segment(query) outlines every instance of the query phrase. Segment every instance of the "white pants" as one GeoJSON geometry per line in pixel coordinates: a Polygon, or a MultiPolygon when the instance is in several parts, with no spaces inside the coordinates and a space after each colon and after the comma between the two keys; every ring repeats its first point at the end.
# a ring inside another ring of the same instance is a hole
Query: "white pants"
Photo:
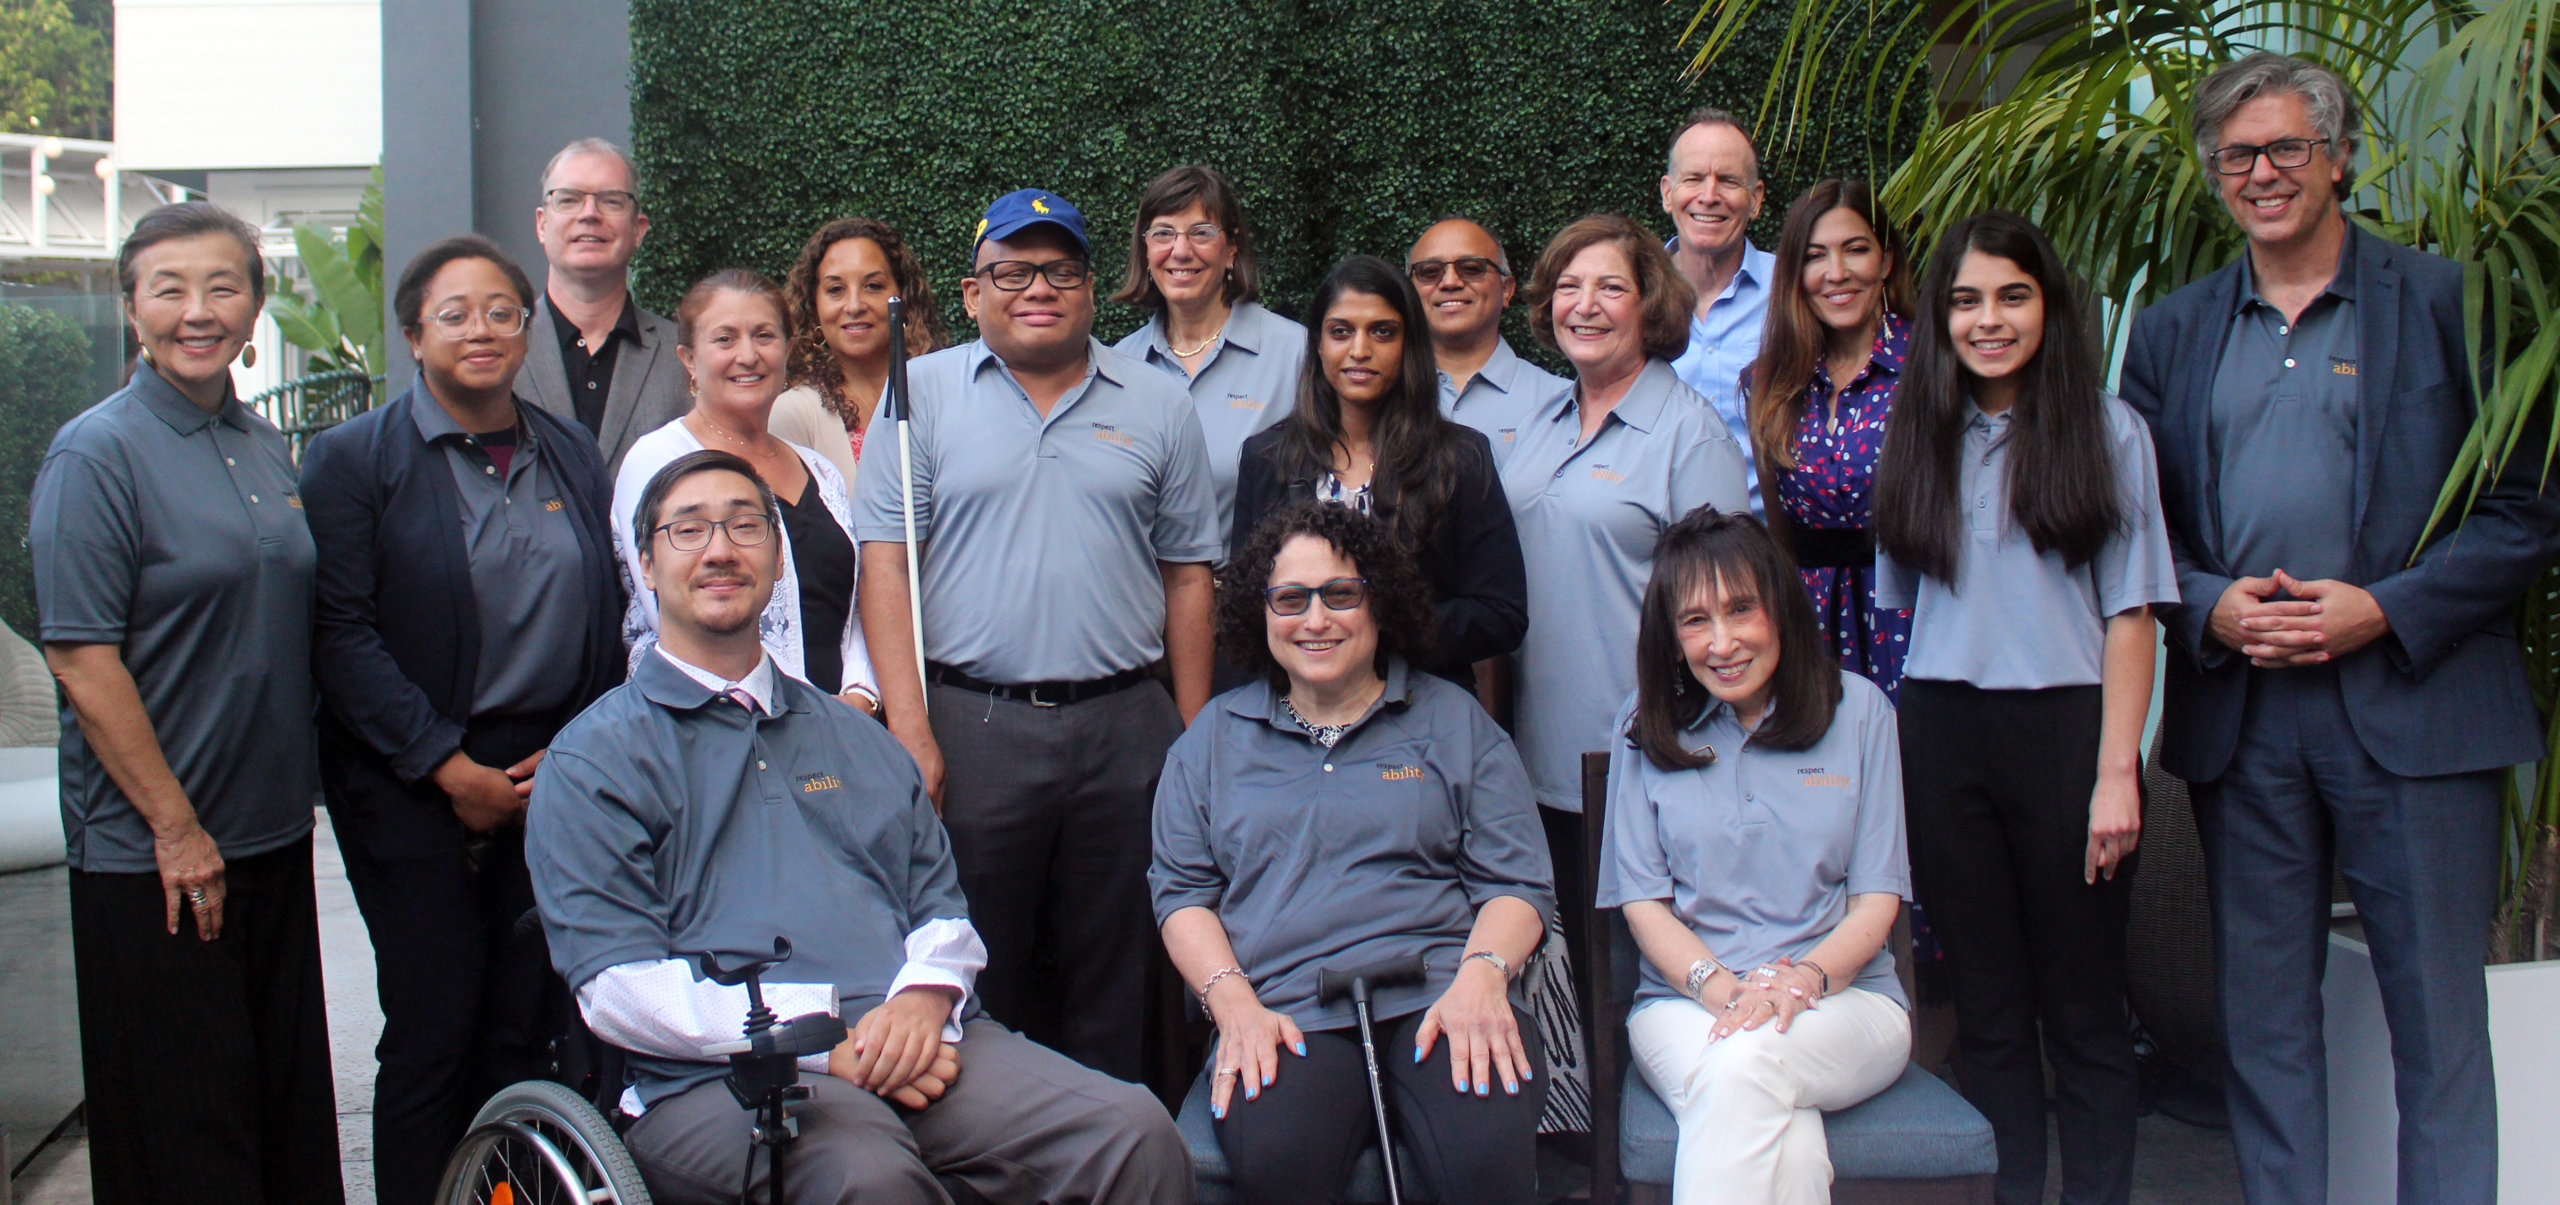
{"type": "Polygon", "coordinates": [[[1679,1132],[1672,1198],[1675,1205],[1733,1202],[1742,1205],[1826,1205],[1832,1178],[1821,1110],[1846,1108],[1888,1087],[1900,1076],[1909,1056],[1911,1033],[1908,1012],[1887,996],[1852,987],[1799,1014],[1782,1035],[1772,1023],[1710,1043],[1714,1016],[1691,1000],[1673,999],[1646,1004],[1626,1022],[1638,1068],[1676,1117],[1679,1132]]]}

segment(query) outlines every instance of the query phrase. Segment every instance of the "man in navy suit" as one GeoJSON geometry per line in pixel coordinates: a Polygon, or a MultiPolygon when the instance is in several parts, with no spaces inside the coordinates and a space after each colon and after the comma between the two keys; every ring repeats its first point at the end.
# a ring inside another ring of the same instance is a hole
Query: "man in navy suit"
{"type": "Polygon", "coordinates": [[[2537,433],[2468,512],[2428,530],[2431,509],[2458,456],[2478,404],[2465,349],[2462,268],[2354,227],[2341,210],[2360,136],[2356,102],[2336,75],[2300,60],[2261,52],[2214,72],[2194,97],[2198,147],[2249,247],[2241,260],[2173,294],[2140,315],[2124,366],[2123,394],[2152,424],[2183,602],[2163,613],[2175,648],[2168,662],[2163,765],[2192,784],[2214,903],[2223,1020],[2231,1054],[2228,1096],[2245,1191],[2252,1205],[2323,1202],[2327,1193],[2327,1089],[2320,1006],[2331,866],[2343,869],[2373,951],[2394,1048],[2401,1202],[2492,1202],[2497,1192],[2497,1131],[2482,964],[2498,873],[2501,778],[2543,746],[2511,618],[2518,599],[2560,551],[2560,497],[2540,489],[2537,433]]]}

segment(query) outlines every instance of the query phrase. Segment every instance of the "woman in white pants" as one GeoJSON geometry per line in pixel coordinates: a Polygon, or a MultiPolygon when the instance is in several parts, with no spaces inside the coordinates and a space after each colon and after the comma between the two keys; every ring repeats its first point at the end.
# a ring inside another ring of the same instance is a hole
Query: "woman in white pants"
{"type": "Polygon", "coordinates": [[[1899,1077],[1911,1045],[1907,1003],[1884,945],[1909,889],[1895,714],[1881,691],[1828,657],[1795,568],[1756,519],[1702,507],[1666,530],[1657,546],[1638,633],[1637,690],[1620,717],[1597,905],[1620,908],[1644,955],[1642,980],[1628,1027],[1639,1070],[1678,1118],[1673,1202],[1828,1202],[1831,1173],[1821,1115],[1872,1096],[1899,1077]]]}

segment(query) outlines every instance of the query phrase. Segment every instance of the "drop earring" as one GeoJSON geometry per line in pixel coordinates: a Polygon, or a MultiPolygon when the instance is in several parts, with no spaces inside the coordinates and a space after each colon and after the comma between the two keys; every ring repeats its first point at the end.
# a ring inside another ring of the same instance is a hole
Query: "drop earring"
{"type": "Polygon", "coordinates": [[[244,344],[238,359],[240,366],[244,368],[254,368],[258,358],[256,349],[254,344],[244,344]]]}

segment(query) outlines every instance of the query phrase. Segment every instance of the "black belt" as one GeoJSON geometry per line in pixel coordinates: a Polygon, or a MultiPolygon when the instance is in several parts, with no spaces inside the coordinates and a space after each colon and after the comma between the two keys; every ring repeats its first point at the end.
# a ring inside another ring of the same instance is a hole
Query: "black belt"
{"type": "Polygon", "coordinates": [[[1789,531],[1796,562],[1802,568],[1839,568],[1872,566],[1875,558],[1875,538],[1871,529],[1835,529],[1792,526],[1789,531]]]}
{"type": "Polygon", "coordinates": [[[1028,702],[1036,706],[1054,706],[1072,704],[1109,695],[1135,686],[1151,677],[1150,667],[1141,666],[1093,680],[1006,684],[983,681],[943,663],[927,663],[930,684],[952,686],[1012,701],[1028,702]]]}

